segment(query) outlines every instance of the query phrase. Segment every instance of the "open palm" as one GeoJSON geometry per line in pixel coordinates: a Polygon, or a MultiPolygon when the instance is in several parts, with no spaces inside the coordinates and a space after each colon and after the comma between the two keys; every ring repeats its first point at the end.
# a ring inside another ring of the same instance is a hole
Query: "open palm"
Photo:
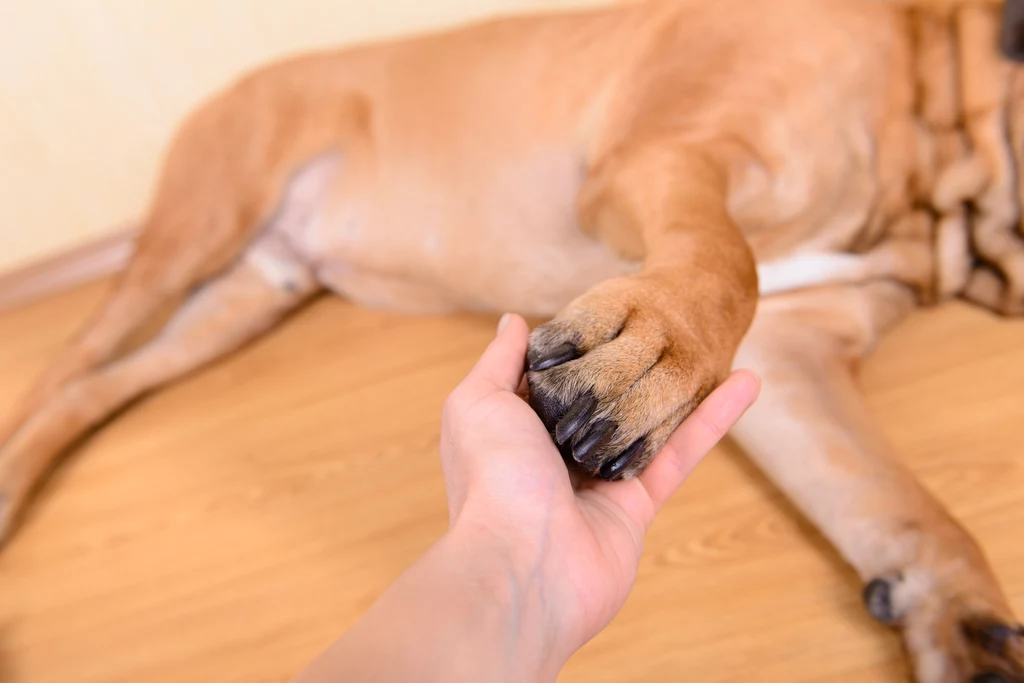
{"type": "Polygon", "coordinates": [[[575,650],[600,631],[622,607],[633,584],[642,551],[644,535],[657,512],[698,463],[754,401],[760,385],[755,375],[740,371],[729,377],[678,429],[639,478],[613,482],[585,482],[575,487],[560,455],[539,417],[521,396],[529,327],[522,318],[512,315],[466,379],[452,393],[444,408],[441,450],[453,526],[468,526],[501,546],[520,575],[540,584],[545,599],[542,608],[575,650]]]}

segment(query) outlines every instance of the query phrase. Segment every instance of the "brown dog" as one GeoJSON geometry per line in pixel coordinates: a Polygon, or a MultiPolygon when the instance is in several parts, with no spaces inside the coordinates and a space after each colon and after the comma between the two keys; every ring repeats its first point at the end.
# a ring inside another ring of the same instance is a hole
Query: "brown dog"
{"type": "Polygon", "coordinates": [[[1024,682],[1024,635],[975,542],[893,458],[864,410],[850,372],[884,332],[915,305],[961,296],[1008,315],[1024,312],[1024,246],[1018,230],[1023,183],[1018,175],[1024,144],[1024,73],[998,54],[1000,7],[987,3],[898,4],[863,0],[660,0],[638,5],[567,15],[504,20],[425,38],[306,56],[262,69],[213,99],[187,121],[170,151],[129,267],[101,313],[49,371],[0,439],[0,537],[7,536],[30,494],[60,452],[127,402],[241,346],[323,289],[372,305],[419,311],[506,310],[555,318],[533,333],[529,358],[531,399],[571,465],[610,480],[640,472],[670,433],[735,363],[758,371],[766,381],[761,400],[732,433],[754,459],[816,524],[864,578],[868,609],[880,620],[900,627],[921,683],[1024,682]]]}

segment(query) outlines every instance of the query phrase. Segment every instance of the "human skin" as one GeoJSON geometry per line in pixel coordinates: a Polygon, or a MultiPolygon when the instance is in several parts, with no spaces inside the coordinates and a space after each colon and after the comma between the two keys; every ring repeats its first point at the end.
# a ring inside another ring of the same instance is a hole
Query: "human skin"
{"type": "Polygon", "coordinates": [[[590,481],[575,487],[558,451],[543,424],[521,395],[528,336],[527,323],[517,315],[504,317],[498,335],[469,374],[448,398],[443,412],[441,450],[451,522],[449,530],[379,598],[363,618],[296,679],[294,683],[405,681],[552,682],[571,655],[610,622],[624,603],[635,580],[645,533],[656,514],[702,459],[758,396],[758,377],[746,371],[734,372],[679,428],[641,477],[616,482],[590,481]]]}

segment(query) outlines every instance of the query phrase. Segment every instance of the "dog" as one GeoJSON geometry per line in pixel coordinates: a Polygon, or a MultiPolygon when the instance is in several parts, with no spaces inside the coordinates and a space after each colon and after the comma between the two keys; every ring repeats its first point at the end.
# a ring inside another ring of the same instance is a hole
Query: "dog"
{"type": "Polygon", "coordinates": [[[0,538],[9,538],[33,491],[63,451],[126,404],[262,335],[321,291],[401,312],[514,311],[551,320],[532,332],[527,361],[530,399],[572,470],[609,480],[635,476],[677,426],[735,365],[754,369],[765,381],[761,399],[732,431],[733,438],[832,543],[863,580],[865,605],[873,617],[901,631],[919,683],[1024,683],[1024,636],[979,546],[894,457],[864,408],[853,379],[854,367],[912,308],[960,297],[1007,316],[1024,313],[1024,243],[1020,230],[1024,141],[1024,73],[1012,59],[1024,50],[1024,11],[985,0],[771,0],[648,0],[643,3],[551,15],[502,19],[413,38],[299,56],[258,69],[210,99],[184,123],[168,151],[129,264],[106,303],[36,385],[0,436],[0,538]]]}

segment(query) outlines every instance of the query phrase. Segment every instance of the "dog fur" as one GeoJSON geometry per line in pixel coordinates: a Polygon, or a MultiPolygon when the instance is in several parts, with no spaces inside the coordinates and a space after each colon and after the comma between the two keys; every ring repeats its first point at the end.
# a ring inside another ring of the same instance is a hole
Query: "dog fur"
{"type": "Polygon", "coordinates": [[[368,305],[408,311],[510,311],[553,318],[531,335],[528,377],[532,402],[572,468],[609,479],[637,474],[674,429],[734,365],[755,369],[765,379],[762,397],[732,433],[753,459],[833,543],[864,580],[867,608],[878,619],[901,629],[919,683],[1024,682],[1024,637],[978,545],[894,458],[865,409],[852,377],[855,365],[911,308],[961,296],[1005,315],[1024,313],[1024,244],[1019,230],[1024,142],[1024,73],[999,55],[1000,5],[988,2],[845,0],[653,0],[640,4],[548,16],[505,19],[418,38],[301,56],[258,70],[210,100],[185,122],[170,148],[130,263],[109,300],[40,381],[0,436],[0,539],[9,537],[32,492],[65,448],[135,398],[217,359],[262,334],[321,290],[368,305]]]}

